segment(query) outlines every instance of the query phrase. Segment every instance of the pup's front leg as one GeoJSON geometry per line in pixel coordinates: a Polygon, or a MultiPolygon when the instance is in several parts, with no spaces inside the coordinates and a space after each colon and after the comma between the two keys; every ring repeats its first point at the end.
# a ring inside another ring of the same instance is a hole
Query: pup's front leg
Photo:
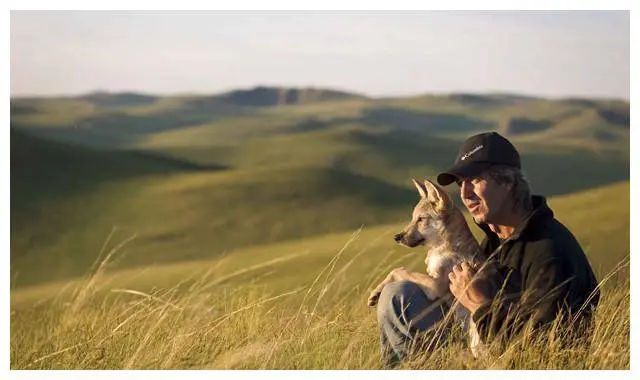
{"type": "Polygon", "coordinates": [[[368,298],[367,302],[369,306],[375,306],[377,303],[383,288],[388,284],[398,280],[398,276],[401,276],[407,272],[404,267],[400,267],[392,270],[385,278],[370,294],[368,298]]]}
{"type": "Polygon", "coordinates": [[[372,291],[368,299],[368,305],[372,307],[376,305],[383,289],[387,284],[397,281],[410,281],[419,285],[425,292],[428,298],[433,300],[434,299],[442,297],[447,291],[448,283],[439,281],[426,274],[407,271],[404,267],[400,267],[391,271],[387,277],[372,291]]]}

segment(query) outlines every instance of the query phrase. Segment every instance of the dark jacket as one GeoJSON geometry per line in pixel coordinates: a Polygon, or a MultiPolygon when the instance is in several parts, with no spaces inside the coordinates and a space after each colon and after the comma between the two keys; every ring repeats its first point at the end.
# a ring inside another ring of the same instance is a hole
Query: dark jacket
{"type": "Polygon", "coordinates": [[[561,309],[567,321],[585,322],[599,301],[599,292],[596,279],[584,252],[572,233],[561,223],[557,220],[543,197],[533,196],[533,211],[525,222],[515,231],[513,235],[501,243],[497,235],[485,225],[479,225],[487,235],[481,245],[484,253],[494,265],[494,273],[501,285],[501,290],[494,295],[493,301],[481,306],[472,316],[484,341],[497,336],[508,337],[520,330],[526,321],[532,320],[536,328],[553,321],[561,309]]]}

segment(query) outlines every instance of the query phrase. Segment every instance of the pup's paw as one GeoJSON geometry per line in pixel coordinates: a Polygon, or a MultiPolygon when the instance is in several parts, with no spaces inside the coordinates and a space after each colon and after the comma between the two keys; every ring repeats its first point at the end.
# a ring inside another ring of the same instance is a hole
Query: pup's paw
{"type": "Polygon", "coordinates": [[[367,301],[368,306],[372,307],[377,305],[381,292],[377,290],[374,290],[370,295],[367,301]]]}

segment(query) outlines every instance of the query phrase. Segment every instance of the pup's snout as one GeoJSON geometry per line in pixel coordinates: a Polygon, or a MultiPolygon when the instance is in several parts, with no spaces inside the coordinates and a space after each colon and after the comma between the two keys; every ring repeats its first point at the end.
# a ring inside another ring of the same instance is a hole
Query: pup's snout
{"type": "Polygon", "coordinates": [[[395,242],[399,242],[403,239],[404,235],[404,233],[397,233],[399,234],[395,234],[394,238],[395,242]]]}

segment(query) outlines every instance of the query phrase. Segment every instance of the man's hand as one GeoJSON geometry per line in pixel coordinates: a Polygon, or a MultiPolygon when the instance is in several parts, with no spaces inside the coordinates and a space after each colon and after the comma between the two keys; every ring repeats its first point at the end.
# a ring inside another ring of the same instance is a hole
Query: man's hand
{"type": "Polygon", "coordinates": [[[491,300],[489,296],[484,293],[473,278],[476,273],[474,269],[470,267],[468,263],[464,262],[454,266],[453,271],[448,275],[450,282],[450,292],[456,297],[458,301],[472,313],[473,313],[483,304],[491,300]]]}

